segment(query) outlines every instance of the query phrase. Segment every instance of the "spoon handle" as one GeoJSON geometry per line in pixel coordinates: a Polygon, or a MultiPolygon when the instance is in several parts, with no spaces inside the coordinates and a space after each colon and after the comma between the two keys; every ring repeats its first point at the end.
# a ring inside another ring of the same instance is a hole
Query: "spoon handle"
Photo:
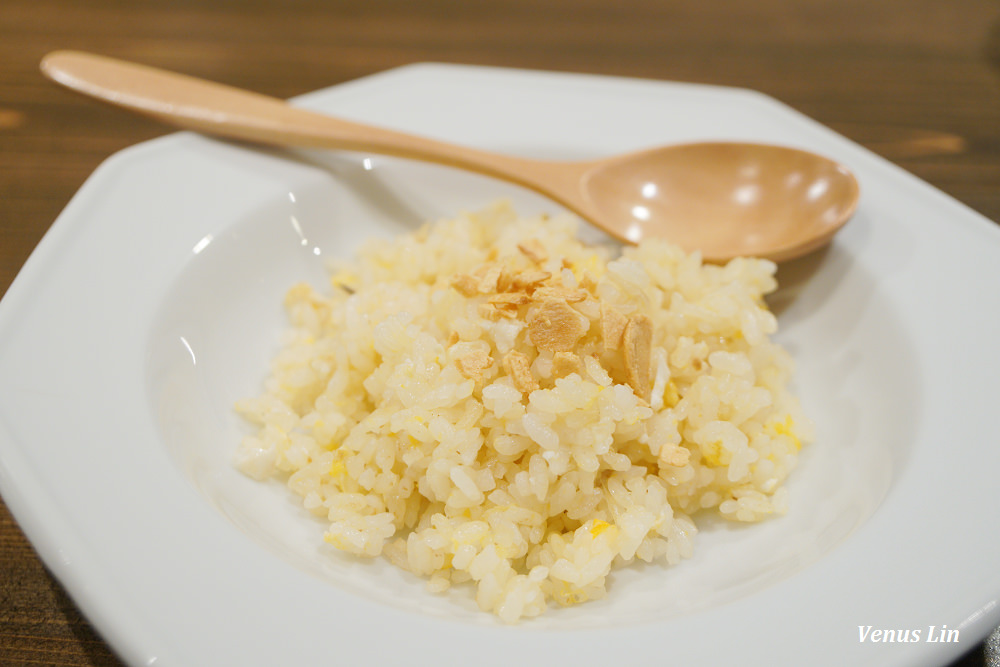
{"type": "Polygon", "coordinates": [[[365,151],[433,162],[469,170],[510,181],[538,190],[538,184],[525,179],[525,174],[535,172],[540,162],[495,154],[344,120],[294,107],[283,100],[196,78],[98,55],[73,51],[57,51],[46,55],[41,64],[42,72],[53,81],[73,90],[184,129],[271,145],[365,151]]]}

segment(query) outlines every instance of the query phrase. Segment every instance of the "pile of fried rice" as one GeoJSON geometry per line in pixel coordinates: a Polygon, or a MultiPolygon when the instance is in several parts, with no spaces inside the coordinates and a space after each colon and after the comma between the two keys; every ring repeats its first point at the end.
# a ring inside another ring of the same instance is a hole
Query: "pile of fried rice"
{"type": "Polygon", "coordinates": [[[501,202],[487,209],[436,222],[398,239],[368,243],[357,258],[334,266],[330,285],[318,290],[300,283],[285,298],[291,324],[261,396],[239,402],[236,409],[256,427],[237,450],[237,466],[253,479],[281,478],[327,526],[323,539],[337,549],[367,557],[381,556],[423,578],[435,593],[470,581],[479,607],[509,622],[543,613],[548,604],[571,605],[603,597],[611,568],[637,560],[673,564],[692,555],[696,516],[707,512],[744,523],[785,512],[788,500],[784,482],[812,428],[787,388],[792,366],[788,354],[769,339],[777,325],[763,298],[776,287],[772,262],[744,257],[714,266],[663,241],[649,240],[625,249],[585,245],[577,240],[577,220],[570,216],[522,218],[501,202]]]}

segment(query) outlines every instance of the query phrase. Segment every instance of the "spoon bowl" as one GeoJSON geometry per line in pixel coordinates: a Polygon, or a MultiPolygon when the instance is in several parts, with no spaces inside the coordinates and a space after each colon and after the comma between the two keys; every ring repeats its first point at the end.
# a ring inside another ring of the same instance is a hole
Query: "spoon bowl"
{"type": "Polygon", "coordinates": [[[179,74],[96,55],[72,51],[57,51],[45,56],[40,67],[48,78],[73,90],[184,129],[271,145],[363,151],[434,162],[514,182],[551,198],[623,242],[636,243],[647,237],[663,238],[716,263],[747,255],[782,261],[798,257],[824,245],[853,215],[859,196],[858,182],[846,167],[824,157],[798,149],[764,144],[711,142],[673,145],[587,162],[549,162],[498,154],[361,124],[293,107],[282,100],[179,74]]]}
{"type": "Polygon", "coordinates": [[[718,142],[675,145],[629,154],[595,164],[583,177],[580,190],[593,210],[590,216],[616,225],[615,236],[634,243],[654,232],[687,249],[701,249],[706,259],[723,260],[740,255],[763,256],[779,262],[801,255],[826,244],[855,211],[859,191],[854,177],[841,165],[808,152],[788,147],[763,144],[718,142]]]}

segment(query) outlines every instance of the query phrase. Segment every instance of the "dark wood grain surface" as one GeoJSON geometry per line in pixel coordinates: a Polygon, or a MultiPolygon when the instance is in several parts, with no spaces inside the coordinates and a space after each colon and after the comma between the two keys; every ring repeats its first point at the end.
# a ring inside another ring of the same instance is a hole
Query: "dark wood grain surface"
{"type": "MultiPolygon", "coordinates": [[[[4,0],[0,5],[0,294],[6,290],[50,224],[95,167],[113,152],[169,131],[156,123],[114,111],[56,88],[38,74],[38,61],[49,50],[68,48],[96,51],[287,97],[412,62],[435,61],[598,73],[749,87],[770,94],[902,166],[991,219],[1000,221],[1000,4],[994,0],[428,0],[422,2],[399,0],[4,0]]],[[[0,502],[0,665],[120,665],[116,658],[41,563],[4,504],[0,502]]],[[[984,647],[971,645],[962,665],[984,665],[984,647]]]]}

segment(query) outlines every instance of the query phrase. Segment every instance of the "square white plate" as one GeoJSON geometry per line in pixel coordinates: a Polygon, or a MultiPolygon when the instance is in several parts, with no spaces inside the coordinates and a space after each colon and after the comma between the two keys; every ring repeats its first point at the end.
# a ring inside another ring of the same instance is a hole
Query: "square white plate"
{"type": "Polygon", "coordinates": [[[251,482],[232,469],[231,456],[244,428],[232,410],[234,400],[257,393],[283,327],[282,294],[297,279],[323,283],[325,259],[351,252],[364,237],[396,234],[433,219],[508,197],[524,214],[556,208],[519,188],[444,168],[358,154],[264,151],[181,133],[137,146],[112,157],[90,178],[40,243],[0,305],[0,491],[34,545],[90,619],[128,663],[140,665],[480,664],[780,664],[845,665],[942,664],[976,645],[1000,620],[1000,505],[992,495],[1000,466],[995,419],[1000,358],[1000,228],[905,172],[775,101],[751,91],[602,77],[427,64],[405,67],[305,96],[296,103],[353,119],[499,151],[540,158],[581,159],[677,141],[735,139],[778,143],[815,150],[847,165],[860,179],[863,200],[855,218],[828,249],[782,267],[772,305],[779,316],[780,338],[797,360],[796,388],[819,430],[790,483],[792,509],[786,517],[748,528],[709,524],[697,538],[694,558],[676,567],[634,566],[613,576],[608,597],[507,628],[476,610],[468,590],[433,596],[414,578],[381,562],[360,562],[322,549],[321,527],[294,504],[280,485],[251,482]],[[917,643],[860,641],[870,630],[921,631],[917,643]],[[935,642],[944,626],[958,632],[958,642],[935,642]]]}

